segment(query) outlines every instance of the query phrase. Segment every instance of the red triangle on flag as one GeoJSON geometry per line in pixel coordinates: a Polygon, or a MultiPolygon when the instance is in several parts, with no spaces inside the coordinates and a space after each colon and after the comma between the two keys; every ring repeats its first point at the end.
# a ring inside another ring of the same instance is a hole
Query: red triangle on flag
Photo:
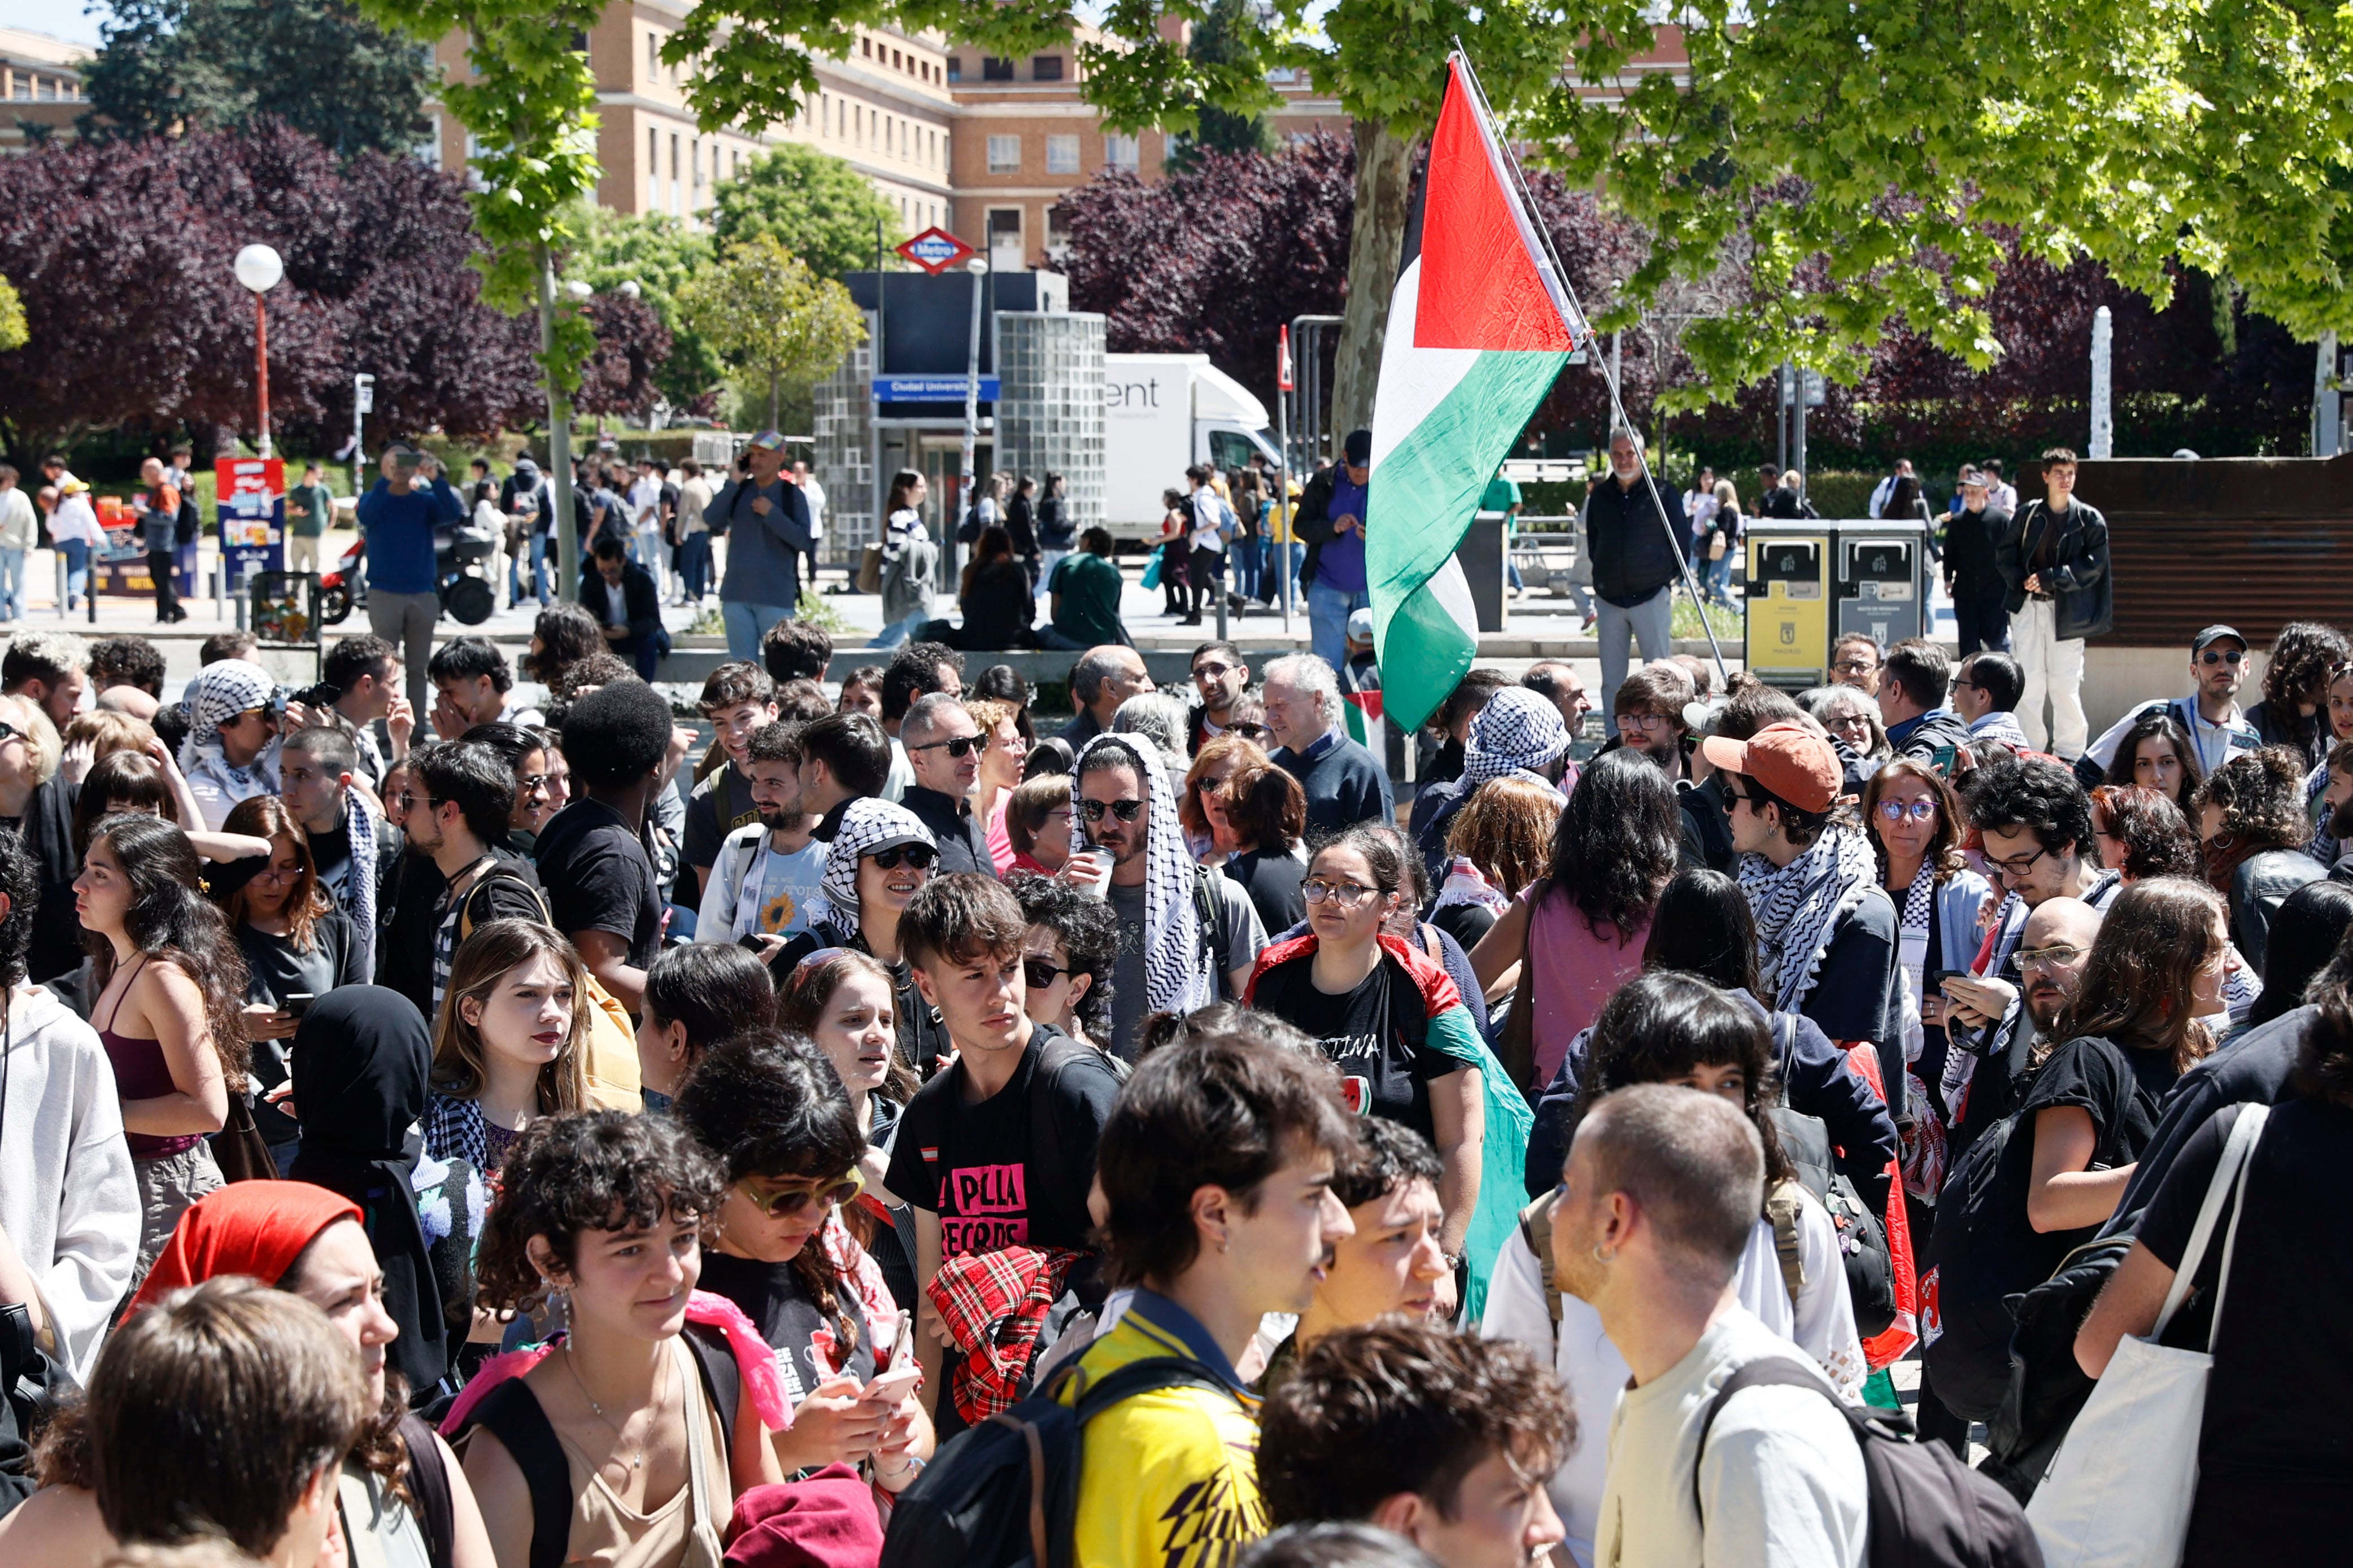
{"type": "Polygon", "coordinates": [[[1414,341],[1417,347],[1491,351],[1570,351],[1576,339],[1532,249],[1532,231],[1503,169],[1501,150],[1468,89],[1460,61],[1450,60],[1450,81],[1431,142],[1425,183],[1414,341]]]}

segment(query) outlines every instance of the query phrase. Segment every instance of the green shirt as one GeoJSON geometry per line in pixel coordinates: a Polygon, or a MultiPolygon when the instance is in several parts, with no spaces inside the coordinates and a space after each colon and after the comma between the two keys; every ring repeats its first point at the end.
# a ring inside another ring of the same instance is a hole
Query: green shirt
{"type": "Polygon", "coordinates": [[[309,486],[298,485],[289,489],[286,503],[289,533],[296,537],[313,538],[322,537],[333,510],[332,491],[323,484],[309,486]]]}
{"type": "Polygon", "coordinates": [[[1478,510],[1482,511],[1508,513],[1512,508],[1522,505],[1523,498],[1517,483],[1500,474],[1489,482],[1482,497],[1478,510]]]}
{"type": "Polygon", "coordinates": [[[1053,617],[1054,627],[1065,635],[1093,647],[1121,641],[1123,627],[1119,613],[1123,584],[1123,575],[1110,559],[1082,550],[1059,562],[1049,583],[1050,593],[1059,596],[1059,605],[1053,617]]]}

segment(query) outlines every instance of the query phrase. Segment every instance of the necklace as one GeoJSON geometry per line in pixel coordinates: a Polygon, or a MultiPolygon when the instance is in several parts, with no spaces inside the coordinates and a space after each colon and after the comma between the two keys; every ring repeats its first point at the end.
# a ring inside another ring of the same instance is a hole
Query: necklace
{"type": "MultiPolygon", "coordinates": [[[[594,1415],[615,1434],[617,1452],[626,1440],[623,1426],[613,1421],[601,1404],[589,1394],[574,1361],[570,1340],[567,1335],[564,1347],[565,1363],[575,1385],[594,1415]]],[[[649,1436],[655,1426],[663,1402],[663,1394],[659,1382],[653,1391],[647,1430],[649,1436]]],[[[631,1471],[641,1470],[648,1443],[641,1440],[635,1456],[628,1461],[631,1471]]]]}

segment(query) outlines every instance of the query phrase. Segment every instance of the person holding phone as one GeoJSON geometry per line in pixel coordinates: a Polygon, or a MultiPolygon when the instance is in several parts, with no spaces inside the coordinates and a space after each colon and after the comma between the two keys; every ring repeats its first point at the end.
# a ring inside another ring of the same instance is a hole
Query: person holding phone
{"type": "Polygon", "coordinates": [[[366,984],[354,930],[319,881],[307,832],[278,796],[263,795],[241,803],[229,813],[227,831],[267,840],[270,852],[212,870],[208,880],[211,896],[227,912],[248,969],[245,1010],[247,1031],[253,1044],[248,1089],[257,1095],[254,1116],[281,1175],[289,1170],[300,1145],[300,1125],[268,1095],[290,1080],[290,1050],[303,1005],[338,986],[366,984]]]}
{"type": "Polygon", "coordinates": [[[431,708],[427,680],[433,630],[440,613],[435,540],[437,527],[455,523],[466,515],[466,506],[434,458],[397,441],[384,453],[381,476],[356,505],[356,517],[366,541],[367,607],[371,630],[400,650],[411,710],[423,714],[431,708]]]}
{"type": "Polygon", "coordinates": [[[863,1467],[875,1486],[893,1495],[911,1483],[933,1453],[934,1432],[921,1402],[911,1327],[888,1291],[881,1272],[845,1224],[844,1211],[867,1202],[861,1169],[868,1143],[848,1090],[824,1051],[799,1034],[759,1028],[714,1047],[690,1079],[673,1109],[676,1119],[723,1168],[727,1184],[711,1224],[700,1285],[741,1307],[776,1352],[776,1366],[795,1412],[787,1428],[771,1435],[779,1465],[788,1478],[838,1462],[863,1467]]]}

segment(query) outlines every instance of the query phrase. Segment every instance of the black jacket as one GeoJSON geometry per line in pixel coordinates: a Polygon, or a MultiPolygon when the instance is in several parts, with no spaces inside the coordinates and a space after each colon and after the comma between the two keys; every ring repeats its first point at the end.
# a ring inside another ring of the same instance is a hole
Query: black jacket
{"type": "MultiPolygon", "coordinates": [[[[2073,500],[2049,552],[2052,563],[2043,578],[2043,593],[2055,600],[2054,632],[2057,637],[2073,639],[2106,635],[2113,622],[2113,605],[2107,525],[2103,513],[2080,499],[2073,500]]],[[[2044,500],[2026,501],[2000,542],[1998,558],[2006,588],[2005,607],[2014,615],[2022,608],[2029,598],[2023,585],[2052,527],[2052,516],[2044,500]]]]}
{"type": "MultiPolygon", "coordinates": [[[[615,646],[618,649],[634,649],[642,639],[661,630],[659,594],[649,574],[634,561],[625,565],[621,589],[629,637],[615,646]]],[[[579,596],[580,606],[596,619],[600,626],[607,624],[610,589],[593,560],[584,567],[579,596]]]]}
{"type": "Polygon", "coordinates": [[[1689,531],[1679,494],[1653,479],[1629,489],[1611,477],[1594,489],[1585,503],[1584,517],[1585,540],[1591,552],[1594,593],[1614,605],[1627,608],[1646,599],[1676,580],[1682,570],[1681,542],[1689,531]],[[1662,507],[1667,526],[1660,526],[1662,507]]]}
{"type": "Polygon", "coordinates": [[[1305,546],[1297,580],[1303,587],[1314,582],[1322,545],[1335,535],[1327,512],[1339,469],[1336,466],[1320,470],[1308,479],[1293,515],[1293,538],[1305,546]]]}
{"type": "Polygon", "coordinates": [[[1899,742],[1894,742],[1895,754],[1925,763],[1933,763],[1936,751],[1948,747],[1958,749],[1967,746],[1968,740],[1968,723],[1949,710],[1940,707],[1921,715],[1915,727],[1899,742]]]}
{"type": "Polygon", "coordinates": [[[1034,646],[1035,601],[1028,574],[1019,560],[999,560],[974,568],[968,588],[959,596],[965,622],[944,640],[961,650],[975,651],[1020,648],[1034,646]]]}
{"type": "Polygon", "coordinates": [[[1027,559],[1037,557],[1039,551],[1033,521],[1034,512],[1033,504],[1029,499],[1017,493],[1008,500],[1004,510],[1004,521],[1016,555],[1027,559]]]}
{"type": "Polygon", "coordinates": [[[1948,525],[1944,552],[1944,574],[1949,594],[1957,600],[1980,602],[2006,598],[2010,589],[1999,563],[2000,542],[2009,533],[2013,518],[2007,510],[1989,505],[1975,513],[1964,510],[1955,514],[1948,525]]]}
{"type": "Polygon", "coordinates": [[[987,842],[987,827],[970,809],[968,802],[913,784],[904,792],[901,804],[920,820],[932,834],[941,853],[936,874],[968,871],[994,877],[996,868],[987,842]]]}
{"type": "Polygon", "coordinates": [[[1043,550],[1071,550],[1073,546],[1076,532],[1073,523],[1068,520],[1066,503],[1062,497],[1050,495],[1039,499],[1035,505],[1035,531],[1038,546],[1043,550]]]}
{"type": "Polygon", "coordinates": [[[27,958],[27,977],[37,984],[75,970],[86,956],[79,922],[76,914],[73,884],[80,870],[80,858],[75,848],[73,824],[79,788],[58,774],[34,789],[18,826],[23,844],[37,862],[38,916],[30,922],[31,942],[27,958]]]}

